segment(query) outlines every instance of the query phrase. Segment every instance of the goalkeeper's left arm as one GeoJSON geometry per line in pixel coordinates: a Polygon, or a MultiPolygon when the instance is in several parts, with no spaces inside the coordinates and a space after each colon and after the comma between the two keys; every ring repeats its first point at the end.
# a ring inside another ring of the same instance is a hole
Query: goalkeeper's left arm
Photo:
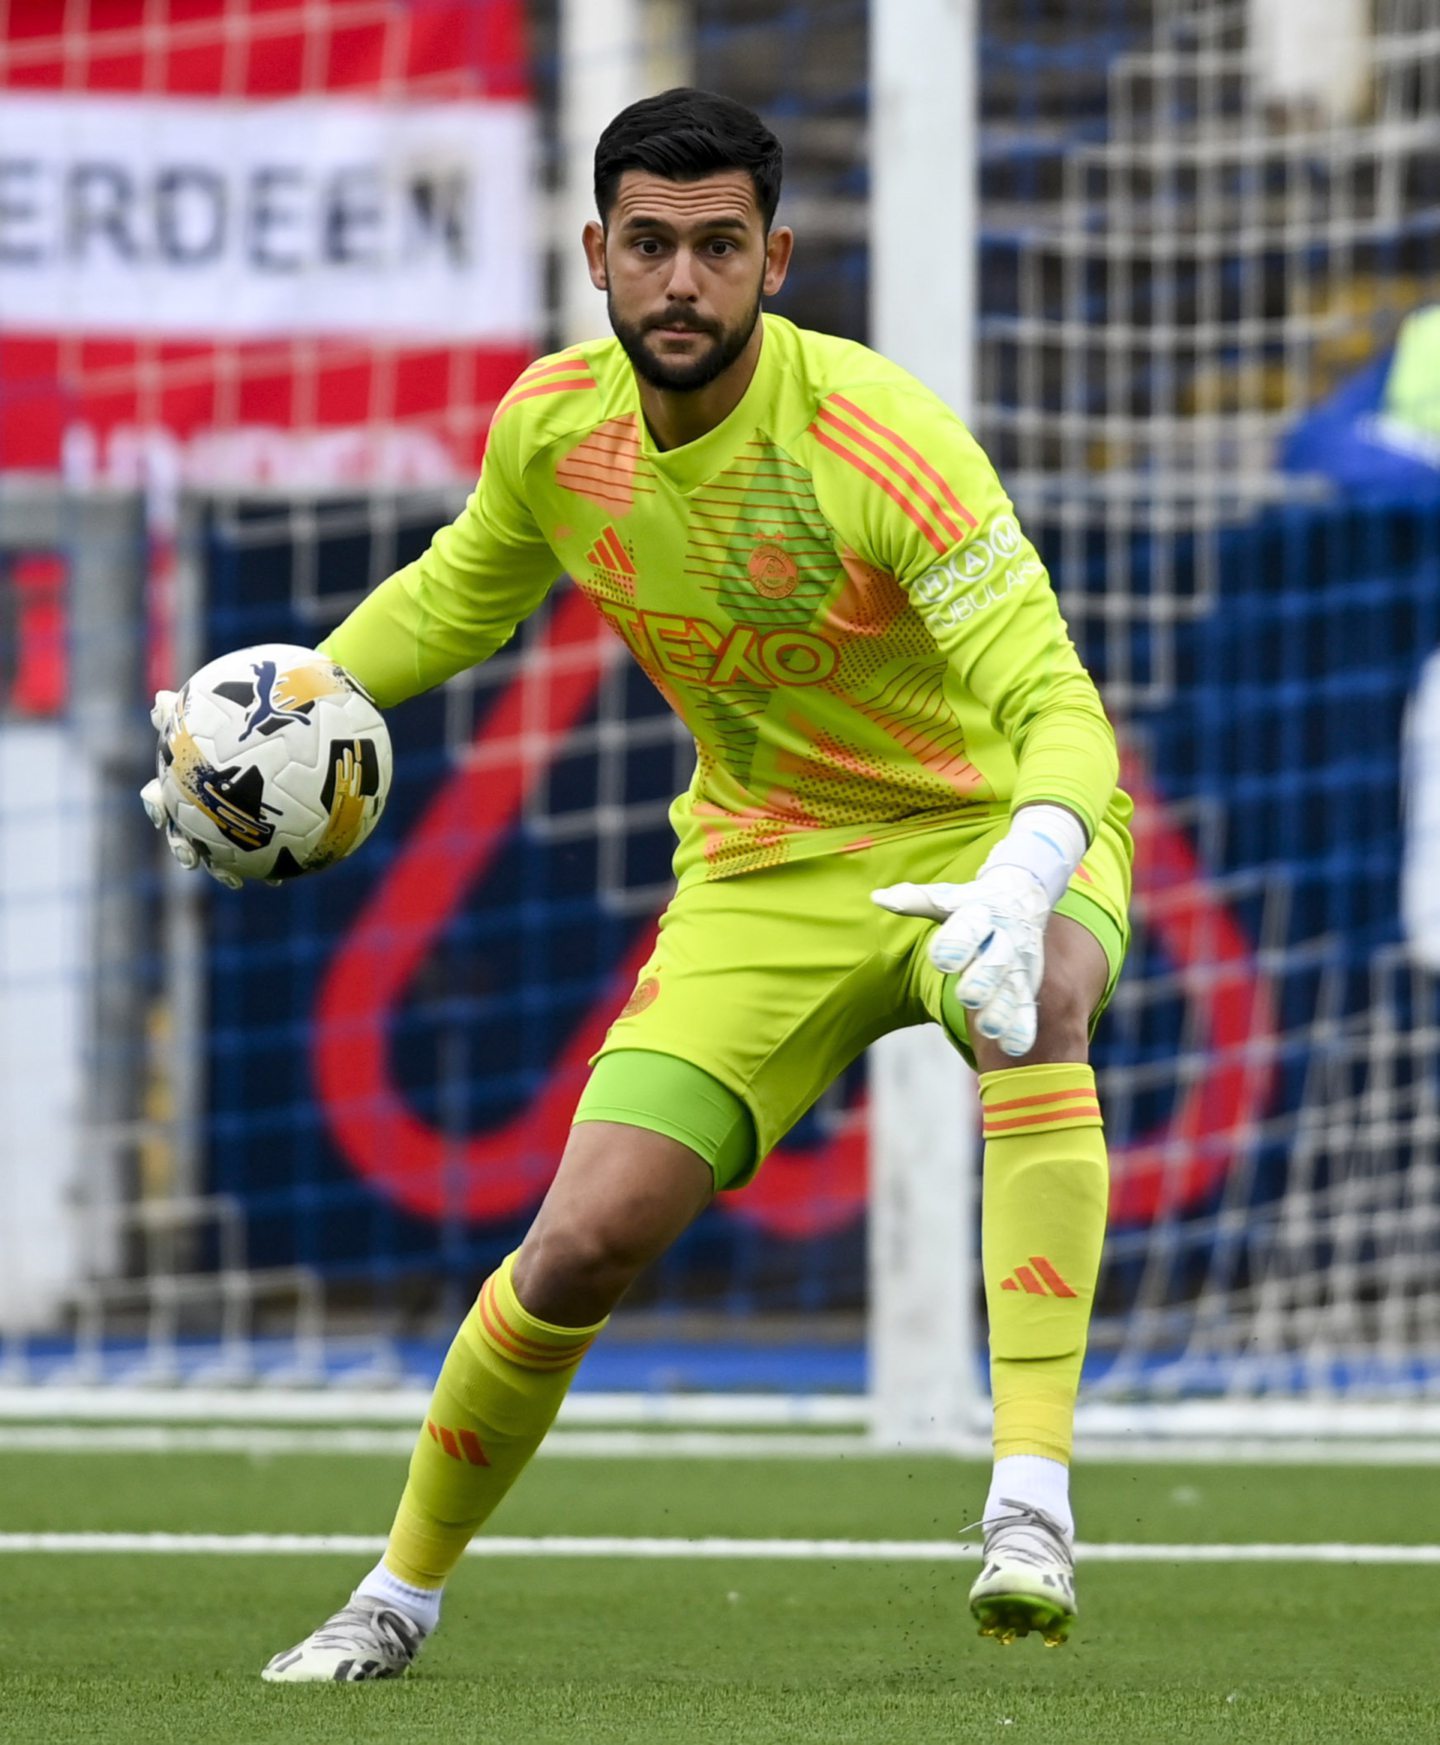
{"type": "Polygon", "coordinates": [[[1018,770],[1009,832],[991,851],[975,880],[966,885],[898,886],[875,893],[875,901],[898,912],[922,915],[941,923],[929,947],[932,960],[941,971],[958,973],[956,996],[975,1016],[976,1031],[1014,1059],[1024,1057],[1036,1041],[1045,924],[1078,867],[1112,797],[1119,772],[1114,734],[1094,686],[1073,648],[1042,564],[1019,530],[1009,503],[1003,498],[987,522],[947,562],[933,566],[910,591],[969,692],[983,703],[1015,753],[1018,770]],[[1009,546],[1009,560],[984,574],[984,609],[965,612],[965,578],[978,564],[963,559],[988,537],[990,550],[1009,546]]]}
{"type": "Polygon", "coordinates": [[[982,704],[1017,759],[1010,832],[990,853],[976,879],[966,885],[896,886],[874,893],[877,903],[939,922],[929,950],[938,969],[958,973],[957,996],[974,1013],[977,1032],[1015,1059],[1027,1054],[1035,1041],[1045,926],[1110,805],[1119,775],[1115,737],[1097,692],[1070,639],[1042,561],[1022,534],[1012,507],[986,457],[960,421],[928,392],[915,385],[893,391],[881,414],[893,428],[906,428],[937,471],[952,482],[974,525],[956,548],[938,558],[911,516],[895,514],[880,493],[869,499],[872,520],[859,530],[862,551],[900,581],[967,693],[982,704]]]}

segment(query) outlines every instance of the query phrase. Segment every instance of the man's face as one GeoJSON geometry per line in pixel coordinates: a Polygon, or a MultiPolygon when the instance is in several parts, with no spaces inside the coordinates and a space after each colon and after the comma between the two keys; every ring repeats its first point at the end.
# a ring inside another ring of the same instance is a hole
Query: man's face
{"type": "Polygon", "coordinates": [[[744,171],[727,171],[692,182],[676,182],[641,171],[626,171],[622,177],[603,232],[598,225],[587,226],[586,245],[593,281],[606,291],[610,322],[638,375],[653,386],[673,392],[696,391],[714,380],[743,353],[759,318],[761,298],[780,288],[789,256],[790,232],[778,229],[767,238],[751,178],[744,171]]]}

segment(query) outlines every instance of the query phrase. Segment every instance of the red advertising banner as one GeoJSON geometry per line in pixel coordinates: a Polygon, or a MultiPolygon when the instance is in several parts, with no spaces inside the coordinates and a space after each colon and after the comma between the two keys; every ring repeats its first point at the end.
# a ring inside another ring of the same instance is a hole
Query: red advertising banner
{"type": "Polygon", "coordinates": [[[0,467],[60,468],[77,480],[146,486],[159,506],[183,484],[428,484],[474,474],[493,405],[533,350],[539,276],[534,230],[533,134],[519,0],[90,0],[28,0],[0,11],[0,467]]]}

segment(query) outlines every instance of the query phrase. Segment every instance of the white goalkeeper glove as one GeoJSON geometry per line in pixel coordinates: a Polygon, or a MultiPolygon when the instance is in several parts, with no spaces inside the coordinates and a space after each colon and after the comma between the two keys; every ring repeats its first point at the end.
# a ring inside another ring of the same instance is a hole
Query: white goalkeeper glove
{"type": "MultiPolygon", "coordinates": [[[[166,811],[163,803],[160,778],[156,776],[140,789],[140,798],[150,822],[163,834],[169,851],[178,864],[189,872],[201,867],[217,882],[229,889],[240,889],[243,881],[235,874],[215,868],[200,852],[166,811]]],[[[161,689],[156,693],[151,712],[151,723],[162,735],[169,729],[177,692],[161,689]]]]}
{"type": "Polygon", "coordinates": [[[956,993],[962,1005],[976,1014],[976,1030],[1012,1058],[1021,1058],[1033,1047],[1037,1030],[1037,999],[1044,971],[1043,937],[1048,917],[1082,859],[1087,845],[1083,827],[1075,816],[1060,806],[1035,805],[1020,808],[1006,837],[991,850],[975,879],[967,884],[900,884],[872,892],[872,901],[889,910],[941,923],[929,946],[931,960],[942,973],[957,974],[956,993]]]}

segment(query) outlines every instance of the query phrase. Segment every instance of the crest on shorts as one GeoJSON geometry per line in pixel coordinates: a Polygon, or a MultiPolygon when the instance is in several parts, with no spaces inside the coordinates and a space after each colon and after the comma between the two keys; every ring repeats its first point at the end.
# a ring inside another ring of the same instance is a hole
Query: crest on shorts
{"type": "Polygon", "coordinates": [[[651,973],[640,980],[618,1015],[621,1020],[638,1014],[653,1004],[660,991],[659,977],[651,973]]]}

